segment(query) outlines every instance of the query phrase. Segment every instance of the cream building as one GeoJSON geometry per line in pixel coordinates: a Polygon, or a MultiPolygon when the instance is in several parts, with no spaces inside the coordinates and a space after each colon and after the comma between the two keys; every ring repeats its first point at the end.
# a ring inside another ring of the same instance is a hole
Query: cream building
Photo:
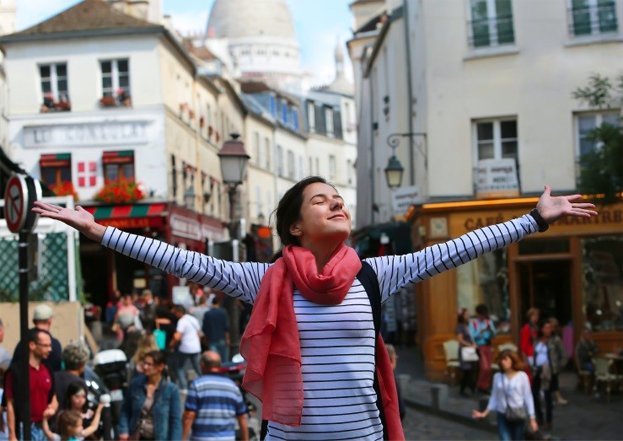
{"type": "MultiPolygon", "coordinates": [[[[557,192],[573,192],[576,188],[581,153],[600,147],[585,138],[588,131],[604,122],[618,125],[622,109],[589,109],[571,97],[575,89],[586,85],[592,72],[615,79],[623,69],[623,2],[571,1],[409,0],[384,2],[356,1],[352,6],[355,21],[359,26],[348,46],[355,66],[359,120],[359,180],[368,175],[375,182],[371,193],[359,189],[359,227],[389,221],[395,214],[405,214],[412,227],[414,247],[428,246],[485,225],[526,213],[533,206],[546,183],[557,192]],[[403,188],[413,186],[411,209],[396,213],[389,204],[391,192],[383,175],[392,151],[387,138],[394,133],[402,133],[395,154],[404,168],[402,186],[392,192],[410,192],[403,188]],[[380,210],[373,216],[364,217],[371,204],[380,210]],[[385,2],[381,12],[374,8],[385,2]]],[[[563,325],[573,321],[576,340],[584,324],[591,324],[604,351],[623,339],[622,326],[602,317],[617,312],[608,305],[623,303],[622,280],[594,277],[598,248],[604,258],[620,269],[623,259],[620,252],[623,235],[620,204],[605,209],[598,222],[572,227],[563,222],[537,237],[418,285],[418,327],[429,377],[441,377],[445,368],[441,343],[453,335],[458,307],[473,309],[480,302],[488,305],[502,339],[517,339],[525,311],[532,306],[540,307],[544,316],[556,316],[563,325]]]]}
{"type": "MultiPolygon", "coordinates": [[[[6,149],[8,145],[8,105],[9,89],[6,77],[3,60],[4,56],[0,51],[0,147],[6,149]]],[[[0,36],[13,33],[15,31],[16,11],[14,0],[2,0],[0,3],[0,36]]]]}

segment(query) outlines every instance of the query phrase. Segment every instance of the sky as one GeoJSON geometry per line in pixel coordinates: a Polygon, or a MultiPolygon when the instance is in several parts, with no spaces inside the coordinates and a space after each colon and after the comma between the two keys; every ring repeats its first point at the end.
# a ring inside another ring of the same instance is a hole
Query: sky
{"type": "MultiPolygon", "coordinates": [[[[335,77],[334,52],[338,40],[343,46],[352,36],[352,17],[349,7],[352,0],[286,0],[293,16],[298,40],[301,47],[301,63],[304,71],[312,74],[316,79],[315,84],[329,83],[335,77]]],[[[209,12],[215,0],[163,0],[163,13],[171,15],[175,28],[183,34],[205,31],[209,12]]],[[[17,0],[17,31],[22,30],[40,22],[76,4],[80,0],[17,0]]],[[[346,75],[352,82],[352,70],[348,56],[346,56],[346,75]]]]}

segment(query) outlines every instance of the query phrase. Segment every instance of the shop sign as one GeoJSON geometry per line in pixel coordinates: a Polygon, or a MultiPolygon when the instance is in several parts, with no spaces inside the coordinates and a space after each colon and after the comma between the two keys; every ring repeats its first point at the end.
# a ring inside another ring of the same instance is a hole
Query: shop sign
{"type": "Polygon", "coordinates": [[[31,126],[24,127],[24,148],[88,146],[108,146],[147,143],[148,139],[147,131],[148,121],[108,121],[104,122],[94,122],[75,124],[66,124],[31,126]]]}
{"type": "Polygon", "coordinates": [[[147,228],[154,227],[159,228],[163,226],[163,217],[143,217],[141,218],[133,218],[111,219],[100,219],[96,222],[104,226],[109,226],[121,229],[130,229],[147,228]]]}
{"type": "Polygon", "coordinates": [[[392,202],[393,212],[396,214],[400,214],[404,213],[408,210],[410,206],[423,203],[424,202],[422,197],[417,186],[410,186],[406,187],[399,187],[392,191],[392,202]]]}
{"type": "Polygon", "coordinates": [[[201,226],[200,222],[195,219],[190,218],[181,216],[177,214],[173,214],[170,216],[171,234],[175,236],[186,238],[198,241],[202,239],[201,230],[201,226]]]}
{"type": "MultiPolygon", "coordinates": [[[[613,230],[623,232],[623,204],[613,204],[615,205],[601,206],[597,206],[598,216],[589,218],[569,217],[562,218],[548,230],[555,233],[567,233],[571,235],[584,234],[591,232],[599,232],[605,230],[613,230]]],[[[522,216],[530,211],[530,207],[501,211],[478,211],[467,213],[457,213],[451,215],[451,236],[463,234],[470,231],[510,220],[522,216]]]]}
{"type": "Polygon", "coordinates": [[[519,196],[519,187],[515,159],[510,158],[508,159],[488,159],[479,161],[476,171],[476,197],[479,199],[486,199],[506,197],[515,197],[519,196]]]}
{"type": "Polygon", "coordinates": [[[222,228],[218,228],[214,226],[203,223],[201,224],[202,238],[205,239],[209,239],[211,242],[225,240],[225,230],[222,228]]]}

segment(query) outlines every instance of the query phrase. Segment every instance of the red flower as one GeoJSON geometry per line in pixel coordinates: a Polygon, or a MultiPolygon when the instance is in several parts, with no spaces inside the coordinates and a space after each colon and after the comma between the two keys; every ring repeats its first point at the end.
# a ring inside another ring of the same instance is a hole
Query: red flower
{"type": "Polygon", "coordinates": [[[110,202],[117,203],[133,203],[139,200],[144,199],[145,195],[138,187],[138,185],[134,179],[118,179],[120,180],[110,181],[101,189],[97,193],[94,198],[97,200],[110,203],[110,202]]]}

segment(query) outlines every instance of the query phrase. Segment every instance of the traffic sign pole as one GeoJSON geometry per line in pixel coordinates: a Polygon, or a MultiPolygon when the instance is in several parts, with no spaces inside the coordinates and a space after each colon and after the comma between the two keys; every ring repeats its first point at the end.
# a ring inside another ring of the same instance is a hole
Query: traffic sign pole
{"type": "Polygon", "coordinates": [[[32,440],[31,431],[30,384],[29,353],[28,334],[29,330],[28,325],[28,247],[30,232],[19,232],[19,291],[20,313],[20,331],[22,343],[22,352],[20,362],[20,368],[23,380],[20,385],[20,398],[19,402],[22,427],[22,439],[27,440],[32,440]]]}
{"type": "Polygon", "coordinates": [[[22,380],[19,386],[19,400],[15,400],[15,405],[19,407],[19,422],[21,426],[21,439],[31,440],[30,380],[28,326],[28,289],[29,277],[28,250],[31,233],[37,223],[38,215],[32,211],[34,202],[41,198],[41,187],[39,182],[29,176],[24,176],[16,174],[9,179],[5,194],[5,218],[9,229],[15,233],[19,233],[18,253],[19,257],[19,290],[20,312],[20,333],[22,344],[22,350],[19,369],[22,374],[22,380]]]}

